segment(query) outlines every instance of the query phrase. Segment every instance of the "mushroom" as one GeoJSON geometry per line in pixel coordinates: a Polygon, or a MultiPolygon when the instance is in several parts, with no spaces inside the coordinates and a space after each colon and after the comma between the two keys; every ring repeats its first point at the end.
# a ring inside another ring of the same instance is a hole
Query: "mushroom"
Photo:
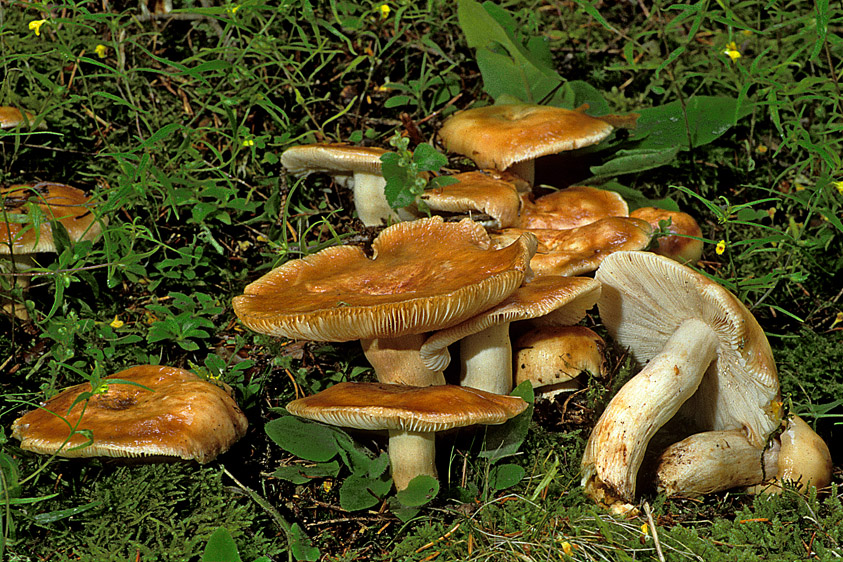
{"type": "Polygon", "coordinates": [[[522,196],[524,203],[518,227],[528,229],[566,230],[587,225],[607,217],[625,217],[629,215],[628,205],[618,193],[587,186],[572,186],[543,196],[531,201],[527,195],[522,196]]]}
{"type": "Polygon", "coordinates": [[[515,386],[529,380],[537,393],[542,393],[544,397],[551,398],[561,392],[567,392],[577,388],[576,378],[584,371],[602,377],[605,373],[604,340],[592,330],[584,326],[543,326],[528,330],[514,340],[513,345],[515,351],[514,362],[515,386]]]}
{"type": "Polygon", "coordinates": [[[374,147],[360,147],[337,143],[303,145],[290,147],[281,154],[281,163],[288,172],[298,177],[306,176],[312,173],[326,173],[332,175],[335,181],[344,187],[353,189],[354,205],[359,218],[367,226],[379,226],[386,222],[400,220],[399,215],[389,205],[384,194],[385,180],[382,175],[380,157],[388,151],[374,147]]]}
{"type": "Polygon", "coordinates": [[[634,359],[647,365],[613,397],[591,433],[582,461],[583,485],[590,496],[608,505],[618,502],[631,502],[635,495],[636,477],[649,441],[657,431],[681,409],[682,419],[697,431],[741,430],[750,444],[760,450],[780,421],[778,381],[770,347],[762,330],[752,315],[734,295],[702,275],[665,257],[645,252],[617,252],[604,260],[595,276],[603,287],[598,306],[602,321],[619,344],[629,348],[634,359]]]}
{"type": "MultiPolygon", "coordinates": [[[[10,129],[22,126],[32,126],[35,122],[36,116],[28,111],[23,111],[15,107],[7,106],[0,106],[0,129],[10,129]]],[[[42,121],[37,128],[47,128],[42,121]]]]}
{"type": "Polygon", "coordinates": [[[611,133],[613,126],[601,119],[592,117],[579,110],[570,110],[548,106],[524,104],[513,104],[473,108],[457,113],[446,120],[439,132],[439,138],[446,149],[469,157],[481,168],[490,168],[512,171],[530,183],[534,182],[534,160],[538,157],[571,150],[599,143],[611,133]]]}
{"type": "Polygon", "coordinates": [[[438,214],[445,213],[482,213],[488,215],[489,220],[481,222],[485,226],[491,228],[499,228],[517,225],[522,203],[518,193],[519,184],[526,184],[523,180],[512,174],[490,170],[480,170],[457,174],[451,177],[457,180],[457,183],[426,190],[418,197],[430,210],[438,214]]]}
{"type": "Polygon", "coordinates": [[[373,242],[371,259],[361,247],[347,246],[332,247],[304,258],[287,262],[246,287],[243,294],[233,299],[235,313],[246,326],[261,333],[309,340],[343,342],[359,339],[380,381],[420,386],[445,383],[442,372],[430,370],[422,364],[418,354],[426,332],[453,326],[499,303],[521,285],[529,271],[529,260],[535,250],[535,238],[527,234],[506,248],[494,249],[483,227],[468,219],[455,223],[445,223],[440,216],[388,226],[373,242]]]}
{"type": "Polygon", "coordinates": [[[519,397],[497,395],[470,388],[448,385],[421,387],[376,383],[358,383],[344,382],[330,387],[315,395],[293,401],[287,405],[287,410],[294,415],[337,426],[371,430],[389,430],[388,451],[392,469],[393,482],[398,490],[404,490],[414,477],[421,475],[436,477],[435,454],[435,432],[478,424],[501,424],[524,411],[528,404],[519,397]]]}
{"type": "Polygon", "coordinates": [[[512,349],[508,326],[514,321],[540,318],[544,324],[571,325],[581,320],[598,299],[601,285],[593,279],[584,277],[545,276],[536,279],[520,287],[511,295],[496,306],[457,325],[434,333],[422,345],[420,353],[423,362],[432,370],[443,370],[450,361],[448,345],[460,341],[460,385],[500,394],[508,394],[512,388],[512,349]]]}
{"type": "Polygon", "coordinates": [[[182,369],[152,365],[139,365],[104,378],[105,388],[92,389],[88,382],[65,390],[41,406],[17,419],[12,426],[12,436],[20,440],[22,449],[42,454],[54,454],[65,457],[173,457],[207,463],[226,450],[246,432],[248,422],[232,398],[228,386],[224,389],[182,369]],[[78,400],[85,391],[94,393],[88,400],[78,400]],[[78,430],[91,430],[91,440],[78,430]]]}
{"type": "Polygon", "coordinates": [[[692,216],[680,211],[671,211],[654,207],[641,207],[631,212],[628,216],[646,220],[654,230],[658,230],[660,221],[670,221],[667,231],[672,235],[657,238],[653,252],[670,258],[684,264],[694,264],[700,260],[703,248],[702,233],[700,226],[692,216]]]}
{"type": "MultiPolygon", "coordinates": [[[[0,190],[3,213],[0,217],[0,255],[7,256],[13,272],[24,271],[34,266],[34,256],[38,253],[57,252],[50,221],[58,221],[65,227],[71,240],[75,242],[86,240],[95,240],[100,237],[105,220],[94,215],[95,203],[80,190],[64,184],[49,182],[40,182],[35,184],[14,185],[0,190]],[[36,217],[32,211],[36,206],[40,215],[36,217]]],[[[29,318],[24,307],[15,307],[14,313],[23,319],[29,318]]],[[[18,286],[24,288],[28,287],[28,280],[22,277],[15,280],[18,286]]]]}
{"type": "Polygon", "coordinates": [[[591,272],[597,269],[603,259],[612,253],[623,250],[639,250],[645,248],[650,242],[652,229],[645,220],[627,217],[607,217],[586,225],[565,230],[506,228],[491,234],[496,246],[508,244],[518,236],[529,231],[538,238],[538,249],[530,263],[531,268],[537,276],[554,275],[573,276],[591,272]]]}

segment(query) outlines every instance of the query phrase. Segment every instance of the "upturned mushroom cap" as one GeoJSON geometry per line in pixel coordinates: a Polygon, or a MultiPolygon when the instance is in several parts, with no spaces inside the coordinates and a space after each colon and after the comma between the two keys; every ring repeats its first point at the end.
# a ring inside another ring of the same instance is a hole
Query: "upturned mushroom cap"
{"type": "Polygon", "coordinates": [[[608,217],[625,217],[629,215],[628,205],[618,193],[587,186],[572,186],[538,198],[533,201],[526,195],[522,196],[524,203],[518,227],[528,229],[564,230],[584,226],[608,217]]]}
{"type": "MultiPolygon", "coordinates": [[[[6,106],[0,106],[0,129],[10,129],[18,126],[27,124],[32,125],[35,121],[35,115],[28,111],[22,111],[16,107],[6,106]]],[[[42,122],[39,128],[44,128],[44,124],[42,122]]]]}
{"type": "Polygon", "coordinates": [[[299,399],[289,403],[286,408],[292,414],[336,426],[370,430],[386,429],[419,432],[435,432],[477,424],[500,424],[524,411],[528,404],[519,397],[500,395],[460,386],[444,385],[421,387],[376,383],[345,382],[334,385],[315,395],[299,399]]]}
{"type": "Polygon", "coordinates": [[[87,383],[68,388],[36,410],[31,411],[16,420],[12,427],[12,436],[21,440],[21,448],[41,454],[57,454],[64,457],[136,457],[159,456],[194,459],[201,463],[210,462],[245,434],[249,423],[227,391],[189,372],[173,367],[141,365],[104,378],[125,380],[148,388],[115,382],[109,383],[107,390],[71,407],[80,394],[91,391],[91,385],[87,383]],[[71,432],[69,424],[75,427],[78,421],[78,428],[93,431],[93,443],[79,448],[88,441],[83,434],[77,434],[67,440],[71,432]]]}
{"type": "Polygon", "coordinates": [[[703,245],[701,228],[695,219],[689,214],[679,211],[671,211],[654,207],[641,207],[631,212],[629,216],[645,220],[651,225],[655,232],[659,227],[659,222],[663,220],[671,222],[667,230],[675,235],[658,238],[653,252],[670,258],[684,264],[695,264],[702,256],[703,245]]]}
{"type": "Polygon", "coordinates": [[[51,227],[49,221],[56,220],[62,223],[72,240],[95,240],[101,235],[103,221],[97,221],[93,211],[96,204],[79,189],[62,184],[49,182],[42,182],[31,185],[16,185],[0,190],[0,201],[4,207],[6,216],[13,216],[13,220],[4,223],[0,214],[0,254],[14,253],[19,255],[43,252],[55,252],[56,248],[51,227]],[[38,228],[33,228],[33,220],[19,215],[28,215],[31,204],[37,205],[43,215],[42,222],[38,228]]]}
{"type": "Polygon", "coordinates": [[[537,276],[554,275],[573,276],[591,272],[597,269],[603,260],[614,252],[625,250],[639,250],[648,246],[653,230],[645,220],[626,217],[608,217],[583,226],[566,230],[534,229],[524,229],[508,228],[491,234],[495,245],[504,245],[526,232],[534,234],[538,240],[538,249],[530,263],[531,268],[537,276]]]}
{"type": "Polygon", "coordinates": [[[438,188],[426,190],[419,198],[435,213],[484,213],[492,219],[484,226],[495,228],[513,226],[517,223],[522,204],[516,185],[524,182],[511,174],[490,170],[481,170],[462,173],[451,176],[459,182],[438,188]]]}
{"type": "MultiPolygon", "coordinates": [[[[468,156],[480,167],[504,170],[516,163],[533,160],[538,157],[576,149],[598,143],[609,135],[613,129],[609,123],[581,112],[546,106],[523,104],[489,106],[465,110],[447,119],[439,132],[439,137],[447,150],[468,156]]],[[[524,178],[531,182],[533,178],[524,178]]]]}
{"type": "Polygon", "coordinates": [[[515,351],[514,360],[515,386],[529,380],[537,392],[544,392],[543,388],[556,388],[563,384],[566,391],[576,387],[575,379],[585,370],[599,377],[605,375],[605,361],[603,351],[606,345],[601,337],[592,330],[583,326],[544,326],[529,330],[517,338],[513,343],[515,351]]]}
{"type": "Polygon", "coordinates": [[[298,177],[308,176],[312,173],[325,173],[330,175],[342,186],[353,190],[355,208],[360,219],[366,226],[379,226],[383,221],[398,220],[398,215],[389,205],[384,194],[385,180],[382,175],[380,157],[388,151],[382,148],[353,146],[340,143],[321,143],[290,147],[281,154],[281,163],[288,172],[298,177]]]}
{"type": "Polygon", "coordinates": [[[529,270],[528,262],[535,248],[535,239],[527,235],[506,248],[494,249],[483,227],[467,219],[456,223],[444,223],[440,216],[396,224],[386,229],[373,241],[371,258],[358,246],[333,247],[304,258],[287,262],[246,287],[243,294],[233,299],[235,313],[246,326],[258,332],[301,339],[337,342],[368,338],[394,337],[425,332],[455,325],[503,300],[521,284],[529,270]]]}

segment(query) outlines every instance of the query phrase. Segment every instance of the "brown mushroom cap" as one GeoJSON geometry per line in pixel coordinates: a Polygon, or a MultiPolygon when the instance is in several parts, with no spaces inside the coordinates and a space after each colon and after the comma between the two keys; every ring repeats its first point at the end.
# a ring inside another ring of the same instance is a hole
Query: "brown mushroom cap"
{"type": "Polygon", "coordinates": [[[390,337],[420,333],[454,325],[501,301],[521,284],[529,270],[528,263],[534,249],[534,238],[526,237],[505,248],[493,249],[485,229],[467,219],[456,223],[444,223],[440,216],[396,224],[386,229],[373,241],[371,259],[360,247],[346,246],[332,247],[310,256],[288,262],[247,286],[243,295],[233,298],[234,311],[244,324],[255,331],[279,336],[324,341],[351,341],[356,339],[390,337]]]}
{"type": "Polygon", "coordinates": [[[517,184],[524,182],[511,174],[491,170],[483,170],[462,173],[451,176],[459,182],[438,188],[426,190],[419,198],[434,212],[465,213],[477,212],[487,214],[492,220],[488,226],[495,228],[513,226],[517,223],[522,204],[518,192],[517,184]]]}
{"type": "Polygon", "coordinates": [[[33,185],[16,185],[0,190],[0,200],[4,206],[6,215],[27,215],[29,211],[29,204],[36,204],[43,216],[43,222],[38,229],[32,227],[32,220],[15,218],[7,222],[0,222],[0,254],[28,254],[40,252],[55,252],[56,248],[51,227],[49,221],[56,220],[62,223],[72,240],[94,240],[101,235],[102,222],[96,220],[93,211],[95,204],[79,189],[62,184],[49,182],[41,182],[33,185]]]}
{"type": "Polygon", "coordinates": [[[27,124],[32,125],[35,120],[35,115],[28,111],[24,112],[15,107],[7,106],[0,106],[0,129],[8,129],[27,124]]]}
{"type": "Polygon", "coordinates": [[[92,457],[101,456],[126,457],[162,456],[196,460],[201,463],[208,463],[244,435],[249,423],[229,394],[221,388],[185,370],[166,366],[140,365],[104,378],[125,380],[149,388],[115,382],[109,383],[106,391],[70,407],[80,394],[91,391],[91,385],[87,383],[68,388],[36,410],[31,411],[16,420],[12,427],[12,436],[21,440],[21,448],[43,454],[57,454],[64,457],[92,457]],[[76,434],[67,439],[71,432],[63,417],[73,426],[93,431],[93,442],[78,449],[88,441],[84,435],[76,434]]]}
{"type": "Polygon", "coordinates": [[[608,217],[580,227],[564,230],[507,228],[492,234],[495,245],[501,245],[509,243],[518,236],[526,232],[534,234],[538,240],[538,249],[530,263],[531,268],[537,276],[554,275],[562,275],[567,276],[580,275],[596,270],[604,259],[614,252],[625,250],[640,250],[648,245],[653,230],[645,220],[627,217],[608,217]]]}
{"type": "Polygon", "coordinates": [[[625,217],[629,215],[628,205],[618,193],[587,186],[572,186],[538,198],[531,202],[528,196],[521,196],[525,200],[518,227],[528,229],[540,229],[563,230],[580,227],[608,217],[625,217]]]}
{"type": "Polygon", "coordinates": [[[447,119],[439,132],[440,139],[447,150],[468,156],[480,167],[504,170],[519,162],[595,144],[607,137],[614,127],[600,119],[592,117],[582,112],[547,106],[523,104],[489,106],[465,110],[447,119]]]}
{"type": "Polygon", "coordinates": [[[703,247],[701,228],[695,219],[689,214],[679,211],[671,211],[654,207],[641,207],[631,212],[629,216],[645,220],[651,225],[654,231],[658,229],[660,220],[670,221],[670,226],[666,229],[675,235],[658,238],[656,242],[657,247],[653,249],[654,253],[668,257],[684,264],[694,264],[701,259],[703,247]]]}
{"type": "Polygon", "coordinates": [[[604,376],[605,360],[603,354],[605,343],[601,337],[592,330],[583,326],[544,326],[529,330],[517,338],[512,344],[515,349],[514,362],[515,385],[529,380],[535,389],[539,390],[543,387],[555,387],[562,384],[569,384],[585,370],[597,376],[604,376]]]}
{"type": "Polygon", "coordinates": [[[347,382],[334,385],[315,395],[293,401],[287,405],[287,410],[294,415],[338,426],[372,430],[383,429],[417,432],[435,432],[477,424],[500,424],[522,412],[528,405],[521,398],[490,393],[475,389],[450,385],[420,387],[377,383],[356,383],[347,382]]]}

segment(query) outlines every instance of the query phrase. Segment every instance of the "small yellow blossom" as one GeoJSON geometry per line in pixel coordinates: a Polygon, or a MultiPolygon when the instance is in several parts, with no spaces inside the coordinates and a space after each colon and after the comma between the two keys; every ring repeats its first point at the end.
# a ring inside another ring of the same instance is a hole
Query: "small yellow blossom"
{"type": "Polygon", "coordinates": [[[745,36],[751,36],[753,35],[753,31],[748,29],[745,29],[740,31],[740,33],[745,36]]]}
{"type": "Polygon", "coordinates": [[[723,53],[730,57],[731,60],[736,60],[742,56],[738,48],[736,43],[733,41],[727,44],[725,49],[723,53]]]}
{"type": "Polygon", "coordinates": [[[120,320],[119,319],[117,315],[115,315],[114,320],[109,324],[111,328],[118,329],[124,326],[124,322],[120,320]]]}
{"type": "Polygon", "coordinates": [[[97,395],[101,395],[107,392],[109,388],[108,381],[102,380],[97,387],[92,388],[92,394],[97,395]]]}
{"type": "Polygon", "coordinates": [[[560,544],[560,546],[564,554],[568,556],[571,556],[575,547],[570,543],[567,541],[565,541],[560,544]]]}
{"type": "Polygon", "coordinates": [[[247,139],[242,142],[242,146],[247,147],[255,146],[254,145],[255,143],[253,139],[247,139]]]}
{"type": "Polygon", "coordinates": [[[381,19],[386,19],[389,15],[391,11],[391,9],[388,4],[384,3],[379,6],[378,9],[380,13],[381,17],[381,19]]]}
{"type": "Polygon", "coordinates": [[[240,6],[239,5],[235,5],[233,6],[229,6],[227,9],[228,14],[233,15],[239,10],[240,6]]]}
{"type": "Polygon", "coordinates": [[[649,527],[648,523],[643,523],[640,528],[641,530],[642,535],[646,538],[647,537],[649,537],[649,527]]]}
{"type": "Polygon", "coordinates": [[[833,329],[836,325],[842,322],[843,322],[843,312],[838,312],[835,319],[829,328],[829,329],[833,329]]]}
{"type": "Polygon", "coordinates": [[[768,147],[765,145],[761,144],[756,147],[756,151],[761,154],[763,154],[767,152],[768,151],[768,147]]]}
{"type": "Polygon", "coordinates": [[[807,188],[803,185],[799,183],[796,183],[795,186],[795,191],[802,191],[806,189],[807,188]]]}
{"type": "Polygon", "coordinates": [[[725,251],[726,248],[726,244],[725,240],[720,240],[717,244],[715,250],[717,255],[722,255],[725,251]]]}
{"type": "Polygon", "coordinates": [[[29,30],[34,31],[36,36],[40,36],[40,29],[47,21],[45,18],[40,20],[34,20],[29,22],[28,26],[29,30]]]}
{"type": "Polygon", "coordinates": [[[257,234],[256,241],[259,242],[263,243],[265,242],[269,242],[269,239],[265,236],[261,234],[259,234],[258,236],[257,234]]]}
{"type": "Polygon", "coordinates": [[[833,182],[833,185],[840,194],[843,195],[843,181],[837,181],[833,182]]]}
{"type": "Polygon", "coordinates": [[[327,480],[323,482],[322,487],[324,492],[329,493],[333,486],[333,482],[329,480],[327,480]]]}
{"type": "Polygon", "coordinates": [[[103,59],[107,57],[108,51],[108,47],[102,44],[98,44],[95,48],[95,52],[100,59],[103,59]]]}

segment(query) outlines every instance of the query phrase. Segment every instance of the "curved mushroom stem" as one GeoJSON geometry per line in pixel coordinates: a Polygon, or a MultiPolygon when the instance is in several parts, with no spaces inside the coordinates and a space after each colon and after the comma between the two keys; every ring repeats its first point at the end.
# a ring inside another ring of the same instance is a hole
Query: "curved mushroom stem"
{"type": "Polygon", "coordinates": [[[582,460],[583,484],[589,496],[610,506],[620,500],[632,502],[635,494],[636,479],[647,445],[657,430],[677,412],[679,408],[697,389],[708,367],[716,357],[719,339],[708,325],[700,320],[690,319],[681,324],[667,342],[661,353],[655,356],[642,371],[625,384],[610,402],[591,434],[582,460]]]}
{"type": "Polygon", "coordinates": [[[384,191],[386,180],[379,174],[356,172],[353,176],[353,197],[356,211],[359,218],[366,226],[381,226],[386,223],[400,221],[398,214],[388,204],[384,191]]]}
{"type": "Polygon", "coordinates": [[[512,349],[509,331],[510,322],[506,322],[498,325],[492,326],[480,332],[464,337],[460,342],[460,362],[461,366],[460,385],[498,394],[509,394],[512,390],[512,349]]]}
{"type": "Polygon", "coordinates": [[[659,458],[656,473],[656,488],[668,495],[697,496],[743,486],[758,484],[776,475],[779,461],[779,444],[776,440],[766,450],[762,450],[750,443],[741,430],[706,431],[692,435],[668,447],[659,458]]]}
{"type": "Polygon", "coordinates": [[[361,343],[365,356],[375,370],[379,382],[415,386],[445,385],[445,380],[442,372],[429,369],[422,363],[419,352],[425,338],[424,334],[413,334],[394,338],[361,339],[361,343]]]}
{"type": "Polygon", "coordinates": [[[437,473],[435,463],[435,433],[394,430],[390,430],[388,450],[391,465],[393,482],[398,491],[405,489],[413,478],[420,475],[427,475],[437,478],[437,473]]]}

